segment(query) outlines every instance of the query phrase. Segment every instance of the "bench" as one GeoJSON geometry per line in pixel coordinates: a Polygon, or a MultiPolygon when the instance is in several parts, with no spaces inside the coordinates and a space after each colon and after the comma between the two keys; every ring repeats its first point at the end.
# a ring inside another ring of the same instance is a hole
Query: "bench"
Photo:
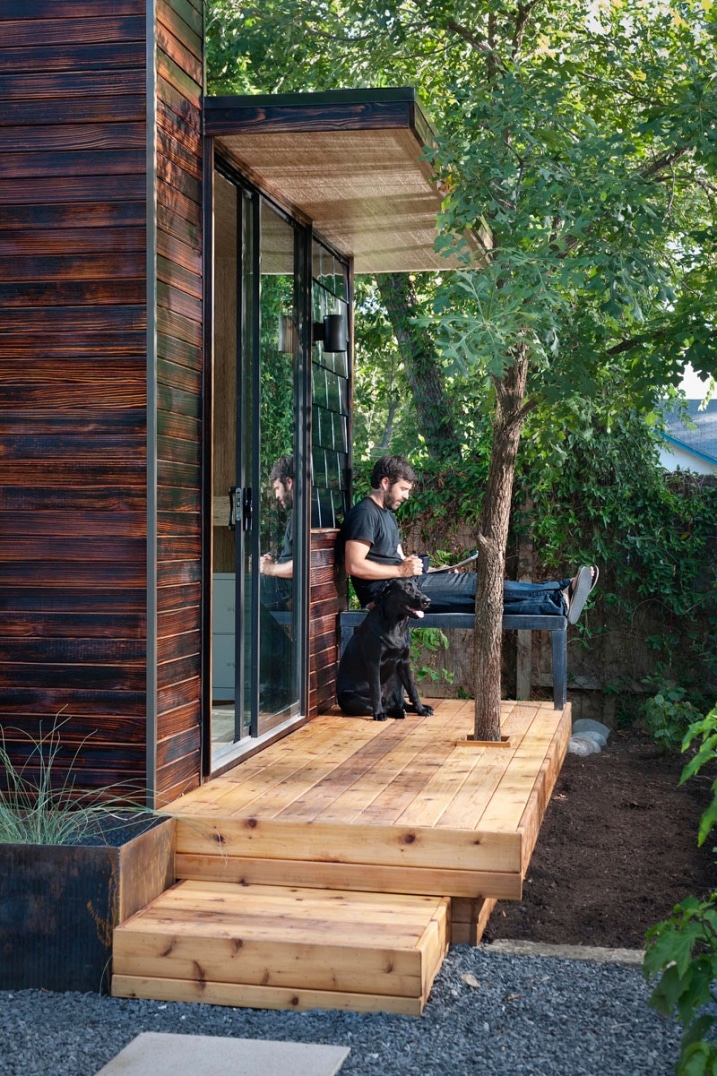
{"type": "MultiPolygon", "coordinates": [[[[503,630],[536,631],[547,631],[551,632],[552,656],[553,696],[555,709],[563,709],[567,700],[567,617],[558,616],[504,615],[502,623],[503,630]]],[[[414,626],[419,629],[427,628],[452,629],[473,629],[475,625],[475,616],[471,613],[433,613],[429,612],[414,626]]],[[[350,637],[366,615],[366,610],[344,612],[339,613],[340,641],[340,653],[342,653],[350,637]]]]}

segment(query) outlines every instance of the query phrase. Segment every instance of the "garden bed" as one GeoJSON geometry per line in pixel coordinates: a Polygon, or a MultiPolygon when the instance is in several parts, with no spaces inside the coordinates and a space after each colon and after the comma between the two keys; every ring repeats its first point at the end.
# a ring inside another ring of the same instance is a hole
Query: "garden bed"
{"type": "Polygon", "coordinates": [[[709,788],[714,775],[700,774],[677,786],[686,758],[676,751],[666,754],[642,733],[631,731],[613,733],[603,753],[586,757],[567,756],[546,813],[524,885],[523,900],[497,904],[483,939],[526,939],[551,943],[634,948],[643,948],[647,929],[667,916],[675,904],[689,896],[706,897],[717,885],[717,872],[711,837],[701,849],[696,845],[699,819],[713,797],[709,788]]]}

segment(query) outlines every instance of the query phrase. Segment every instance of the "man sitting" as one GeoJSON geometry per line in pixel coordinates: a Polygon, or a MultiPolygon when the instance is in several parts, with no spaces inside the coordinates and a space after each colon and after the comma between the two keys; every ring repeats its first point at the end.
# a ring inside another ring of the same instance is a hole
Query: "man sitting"
{"type": "MultiPolygon", "coordinates": [[[[476,573],[471,572],[437,572],[429,568],[425,573],[423,558],[414,555],[404,556],[395,512],[410,496],[416,475],[409,462],[401,456],[383,456],[376,462],[371,475],[371,493],[349,510],[338,536],[337,549],[362,607],[370,606],[386,580],[398,577],[421,576],[420,585],[431,601],[431,612],[475,612],[476,573]]],[[[504,581],[504,612],[508,615],[550,615],[567,616],[570,623],[576,622],[589,594],[597,582],[598,567],[583,566],[572,579],[536,584],[504,581]]]]}

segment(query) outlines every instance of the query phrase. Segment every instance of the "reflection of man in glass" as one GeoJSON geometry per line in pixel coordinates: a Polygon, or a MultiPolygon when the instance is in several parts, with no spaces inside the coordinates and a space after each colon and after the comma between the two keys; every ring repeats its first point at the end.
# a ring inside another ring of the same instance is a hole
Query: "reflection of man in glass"
{"type": "Polygon", "coordinates": [[[268,552],[260,557],[261,588],[260,634],[260,710],[268,712],[277,712],[290,703],[293,662],[293,647],[290,624],[284,622],[292,605],[293,573],[293,515],[294,493],[294,461],[292,455],[279,456],[268,477],[278,505],[287,515],[282,546],[277,557],[268,552]]]}
{"type": "Polygon", "coordinates": [[[262,603],[270,609],[287,608],[291,598],[293,570],[293,514],[294,492],[294,461],[292,456],[284,455],[279,458],[272,468],[269,478],[277,502],[288,514],[281,551],[276,559],[272,553],[266,553],[261,556],[260,565],[262,592],[262,603]]]}

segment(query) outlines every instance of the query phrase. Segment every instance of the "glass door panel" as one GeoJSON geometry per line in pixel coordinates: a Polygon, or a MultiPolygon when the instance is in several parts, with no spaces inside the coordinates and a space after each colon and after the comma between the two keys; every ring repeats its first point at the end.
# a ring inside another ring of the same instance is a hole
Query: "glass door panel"
{"type": "Polygon", "coordinates": [[[256,735],[261,735],[299,708],[298,608],[294,570],[294,518],[298,469],[297,462],[300,433],[297,418],[299,412],[298,343],[295,276],[295,229],[263,200],[260,205],[261,254],[260,258],[258,368],[255,426],[259,432],[255,482],[259,491],[254,516],[255,555],[259,564],[258,662],[254,662],[259,674],[256,735]]]}
{"type": "Polygon", "coordinates": [[[297,274],[301,232],[253,191],[218,173],[215,177],[213,480],[214,506],[213,548],[212,767],[219,765],[239,742],[261,737],[300,714],[305,661],[303,597],[297,585],[307,546],[296,518],[302,518],[305,427],[304,380],[299,328],[297,274]]]}

